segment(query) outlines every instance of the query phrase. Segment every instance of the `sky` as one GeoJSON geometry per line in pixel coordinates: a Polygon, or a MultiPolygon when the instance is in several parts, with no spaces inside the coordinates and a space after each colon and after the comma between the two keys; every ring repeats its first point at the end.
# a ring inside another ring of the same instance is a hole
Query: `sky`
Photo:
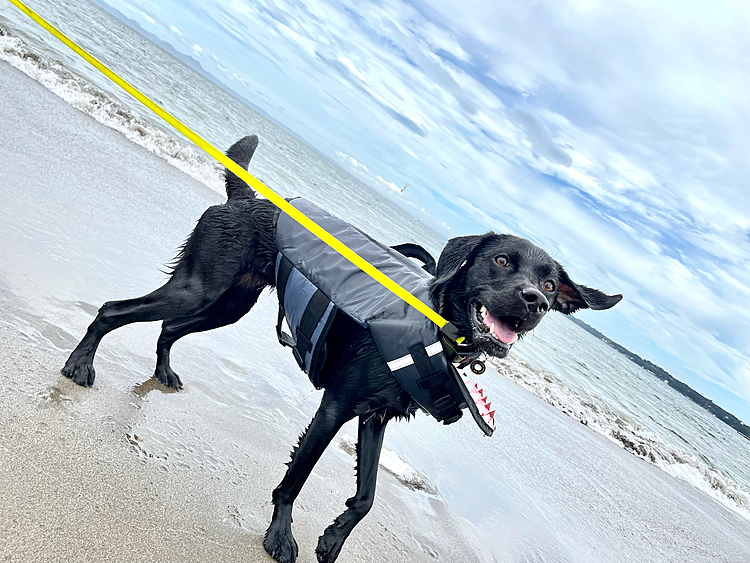
{"type": "Polygon", "coordinates": [[[750,106],[750,11],[742,1],[604,1],[394,0],[372,3],[361,0],[252,1],[248,0],[105,0],[115,8],[179,50],[194,57],[209,72],[362,181],[400,201],[403,207],[447,237],[495,230],[529,238],[559,260],[577,282],[626,296],[624,301],[607,313],[584,311],[577,315],[632,351],[656,363],[750,424],[750,106]]]}

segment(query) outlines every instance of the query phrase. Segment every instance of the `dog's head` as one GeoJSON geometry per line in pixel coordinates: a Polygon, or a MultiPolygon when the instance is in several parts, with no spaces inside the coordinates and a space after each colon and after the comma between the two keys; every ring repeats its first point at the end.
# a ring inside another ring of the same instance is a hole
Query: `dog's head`
{"type": "Polygon", "coordinates": [[[598,310],[611,308],[622,299],[622,295],[607,295],[598,290],[580,285],[572,281],[562,266],[541,249],[527,240],[514,236],[490,233],[483,235],[459,237],[450,240],[441,254],[437,269],[437,276],[431,288],[431,295],[441,314],[453,322],[460,332],[477,350],[502,359],[517,339],[536,327],[548,311],[553,310],[568,314],[585,307],[598,310]]]}

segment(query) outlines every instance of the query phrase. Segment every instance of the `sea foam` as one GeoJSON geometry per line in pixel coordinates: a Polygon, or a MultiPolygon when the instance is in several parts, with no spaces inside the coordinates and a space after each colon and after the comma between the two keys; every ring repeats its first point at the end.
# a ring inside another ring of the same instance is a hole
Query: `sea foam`
{"type": "MultiPolygon", "coordinates": [[[[380,456],[379,465],[385,470],[390,473],[403,484],[412,489],[422,491],[429,493],[436,493],[436,488],[427,479],[427,478],[402,459],[394,452],[386,448],[383,448],[380,456]]],[[[344,434],[340,440],[339,447],[344,451],[356,459],[356,442],[349,434],[344,434]]]]}
{"type": "Polygon", "coordinates": [[[0,26],[0,58],[38,82],[72,106],[112,129],[119,132],[133,142],[165,160],[180,170],[218,193],[224,194],[223,167],[213,159],[195,147],[162,130],[138,116],[130,109],[90,82],[72,73],[61,64],[45,56],[30,51],[25,43],[0,26]]]}
{"type": "Polygon", "coordinates": [[[687,482],[708,494],[730,509],[750,520],[750,495],[736,483],[695,456],[668,443],[651,431],[638,424],[630,417],[594,395],[573,391],[551,373],[531,368],[527,361],[510,356],[502,361],[490,360],[490,364],[501,374],[513,380],[565,414],[611,440],[635,455],[655,465],[672,476],[687,482]]]}

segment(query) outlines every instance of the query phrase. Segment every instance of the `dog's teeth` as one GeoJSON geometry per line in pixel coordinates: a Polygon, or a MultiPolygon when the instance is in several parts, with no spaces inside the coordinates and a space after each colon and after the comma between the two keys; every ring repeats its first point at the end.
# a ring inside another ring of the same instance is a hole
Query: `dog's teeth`
{"type": "Polygon", "coordinates": [[[485,306],[482,306],[480,309],[480,314],[482,318],[483,322],[484,321],[489,313],[485,306]]]}
{"type": "Polygon", "coordinates": [[[490,333],[493,334],[494,334],[494,331],[495,323],[493,323],[495,322],[491,323],[490,328],[490,333]]]}

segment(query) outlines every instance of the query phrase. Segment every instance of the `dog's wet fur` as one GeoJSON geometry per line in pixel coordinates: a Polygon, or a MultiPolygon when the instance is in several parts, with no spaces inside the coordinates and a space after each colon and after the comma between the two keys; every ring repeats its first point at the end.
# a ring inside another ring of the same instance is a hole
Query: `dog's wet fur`
{"type": "MultiPolygon", "coordinates": [[[[225,176],[228,202],[207,209],[173,263],[168,282],[145,297],[105,303],[61,371],[81,386],[93,386],[95,376],[93,361],[99,343],[106,334],[129,323],[163,320],[162,330],[157,343],[156,379],[169,388],[180,389],[184,384],[170,366],[170,351],[174,342],[186,335],[235,323],[252,308],[264,288],[274,286],[274,268],[277,252],[274,242],[274,204],[256,196],[255,192],[228,169],[225,176]]],[[[293,503],[320,456],[344,423],[359,416],[357,452],[357,493],[346,502],[347,509],[320,536],[316,551],[318,562],[334,562],[350,532],[373,506],[379,458],[386,426],[391,419],[411,416],[418,408],[389,371],[369,332],[342,314],[337,317],[327,339],[328,356],[319,378],[325,390],[320,407],[292,453],[285,476],[272,495],[274,513],[264,539],[265,550],[279,563],[293,563],[299,551],[291,530],[293,503]]],[[[622,299],[574,283],[559,263],[527,240],[513,236],[489,233],[451,239],[439,258],[436,277],[431,287],[433,305],[441,315],[454,323],[476,351],[503,358],[510,347],[494,338],[478,313],[480,308],[514,326],[519,337],[536,327],[550,309],[568,314],[580,308],[608,309],[622,299]]],[[[241,139],[227,151],[227,156],[246,169],[259,142],[255,135],[241,139]]]]}

